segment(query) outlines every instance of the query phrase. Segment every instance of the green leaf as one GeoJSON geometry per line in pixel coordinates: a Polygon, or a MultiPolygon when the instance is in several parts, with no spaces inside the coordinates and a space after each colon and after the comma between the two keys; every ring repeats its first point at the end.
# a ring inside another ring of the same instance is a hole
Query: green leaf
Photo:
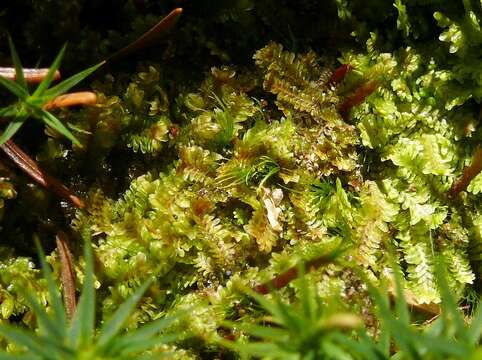
{"type": "Polygon", "coordinates": [[[468,342],[468,333],[465,331],[464,320],[461,314],[458,309],[447,282],[447,275],[444,268],[442,259],[437,259],[435,266],[435,271],[436,271],[438,287],[439,287],[442,300],[442,311],[441,315],[446,325],[453,323],[455,330],[455,335],[461,339],[468,342]]]}
{"type": "Polygon", "coordinates": [[[127,299],[119,308],[113,315],[103,326],[100,331],[98,342],[98,346],[101,347],[107,345],[115,336],[121,329],[123,325],[134,308],[144,293],[151,284],[153,280],[152,278],[148,280],[127,299]]]}
{"type": "Polygon", "coordinates": [[[42,115],[41,119],[50,127],[66,137],[70,140],[76,145],[80,147],[82,147],[82,145],[68,129],[63,123],[52,114],[42,109],[40,111],[42,115]]]}
{"type": "Polygon", "coordinates": [[[81,81],[94,72],[101,66],[106,63],[104,61],[80,72],[70,77],[58,84],[47,90],[43,94],[43,96],[46,97],[46,101],[50,100],[66,92],[81,81]]]}
{"type": "Polygon", "coordinates": [[[305,271],[305,265],[301,262],[298,266],[299,280],[299,296],[302,306],[305,317],[311,320],[314,316],[316,305],[314,302],[314,297],[310,287],[308,285],[306,280],[305,271]]]}
{"type": "Polygon", "coordinates": [[[130,339],[128,340],[123,337],[118,340],[114,340],[110,343],[109,350],[109,355],[114,356],[127,356],[142,352],[147,350],[152,349],[157,346],[178,340],[182,338],[181,334],[167,334],[144,339],[130,339]]]}
{"type": "Polygon", "coordinates": [[[9,325],[0,325],[0,334],[12,342],[20,346],[24,346],[35,354],[41,355],[45,359],[49,359],[56,360],[58,355],[56,346],[49,346],[51,343],[47,338],[35,335],[35,333],[28,332],[14,327],[9,325]]]}
{"type": "Polygon", "coordinates": [[[398,317],[400,322],[406,325],[410,325],[410,317],[407,304],[406,302],[405,295],[402,288],[402,276],[400,272],[400,268],[396,265],[394,261],[392,261],[392,267],[394,270],[394,276],[396,288],[396,300],[395,304],[398,317]]]}
{"type": "Polygon", "coordinates": [[[470,343],[474,345],[478,344],[479,341],[481,337],[482,329],[482,306],[479,302],[475,315],[472,317],[472,321],[470,327],[468,331],[468,336],[470,343]]]}
{"type": "Polygon", "coordinates": [[[2,145],[10,139],[11,139],[24,123],[28,116],[27,115],[23,115],[14,119],[13,121],[9,122],[6,128],[2,134],[0,136],[0,145],[2,145]]]}
{"type": "MultiPolygon", "coordinates": [[[[66,327],[66,322],[65,311],[60,294],[54,281],[49,265],[47,264],[45,255],[38,239],[39,238],[35,238],[35,243],[39,257],[40,262],[44,277],[46,279],[51,303],[54,311],[55,323],[51,325],[46,325],[50,330],[54,332],[53,336],[63,339],[64,335],[64,330],[66,327]]],[[[40,316],[41,310],[40,308],[38,312],[36,309],[37,316],[40,316]]],[[[50,319],[44,319],[44,321],[50,323],[50,319]]],[[[38,306],[38,302],[33,299],[38,306]]],[[[45,311],[43,312],[46,317],[45,311]]]]}
{"type": "Polygon", "coordinates": [[[8,35],[8,38],[11,55],[13,64],[14,64],[15,70],[15,78],[17,83],[28,92],[27,84],[24,75],[23,68],[10,35],[8,35]]]}
{"type": "Polygon", "coordinates": [[[288,354],[279,348],[276,344],[268,342],[261,342],[241,343],[220,339],[220,344],[230,349],[237,351],[242,354],[248,354],[254,356],[270,357],[274,358],[279,357],[281,358],[286,356],[288,354]]]}
{"type": "Polygon", "coordinates": [[[12,93],[17,97],[22,100],[26,100],[26,99],[29,95],[27,91],[18,84],[17,83],[2,76],[0,76],[0,84],[12,93]]]}
{"type": "Polygon", "coordinates": [[[25,291],[21,291],[22,296],[26,299],[30,306],[33,308],[40,330],[41,331],[48,336],[54,339],[62,339],[64,335],[63,331],[64,327],[60,323],[52,321],[49,317],[45,310],[33,296],[29,293],[25,291]]]}
{"type": "Polygon", "coordinates": [[[259,294],[248,288],[246,288],[245,291],[248,295],[255,299],[266,311],[270,313],[277,322],[281,319],[283,318],[283,314],[277,306],[271,301],[266,298],[262,295],[259,294]]]}
{"type": "Polygon", "coordinates": [[[70,342],[77,345],[79,348],[88,344],[91,342],[94,335],[95,317],[95,297],[93,267],[93,259],[92,248],[89,236],[85,234],[84,250],[85,272],[84,281],[80,298],[71,326],[70,335],[70,342]]]}
{"type": "Polygon", "coordinates": [[[288,328],[292,331],[301,334],[306,328],[308,324],[306,324],[303,317],[297,314],[296,310],[292,307],[284,303],[279,296],[274,296],[275,305],[274,303],[273,306],[277,307],[279,313],[282,317],[277,320],[280,321],[288,328]]]}
{"type": "Polygon", "coordinates": [[[142,344],[146,342],[154,336],[156,337],[152,340],[158,341],[154,345],[176,340],[181,334],[171,334],[163,336],[155,336],[161,331],[186,314],[187,314],[187,311],[183,311],[173,316],[162,318],[155,320],[139,329],[135,330],[116,340],[108,344],[108,348],[105,350],[107,354],[114,354],[122,352],[123,353],[137,351],[142,344]],[[170,336],[174,337],[169,341],[170,336]]]}
{"type": "Polygon", "coordinates": [[[37,356],[30,354],[12,354],[4,352],[0,350],[0,360],[37,360],[37,359],[41,360],[41,358],[37,356]]]}
{"type": "Polygon", "coordinates": [[[48,88],[52,82],[54,78],[55,73],[59,68],[66,49],[66,43],[62,48],[59,53],[50,67],[48,72],[46,76],[39,85],[36,89],[32,95],[32,97],[39,97],[43,95],[44,93],[48,88]]]}
{"type": "Polygon", "coordinates": [[[252,336],[253,336],[269,340],[278,340],[282,342],[283,338],[287,341],[290,334],[284,329],[267,326],[253,324],[243,323],[239,323],[226,321],[222,323],[230,328],[240,330],[252,336]]]}
{"type": "Polygon", "coordinates": [[[17,107],[15,104],[13,104],[0,109],[0,117],[11,117],[16,115],[17,113],[18,108],[17,107]]]}
{"type": "Polygon", "coordinates": [[[373,340],[373,339],[366,335],[366,329],[360,329],[359,333],[360,339],[356,341],[352,339],[348,336],[344,334],[340,333],[333,333],[332,338],[342,345],[344,345],[346,349],[351,349],[351,354],[357,353],[366,359],[381,360],[385,360],[389,359],[389,355],[384,355],[384,354],[373,340]]]}

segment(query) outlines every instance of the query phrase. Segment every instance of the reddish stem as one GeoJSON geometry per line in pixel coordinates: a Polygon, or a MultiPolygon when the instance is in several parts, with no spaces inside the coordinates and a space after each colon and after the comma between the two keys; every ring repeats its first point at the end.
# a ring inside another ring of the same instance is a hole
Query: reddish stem
{"type": "Polygon", "coordinates": [[[106,61],[111,61],[116,58],[126,55],[130,53],[152,45],[155,41],[165,34],[172,28],[179,18],[183,11],[183,8],[177,8],[173,10],[153,27],[150,29],[139,38],[125,47],[121,49],[109,57],[106,61]]]}
{"type": "Polygon", "coordinates": [[[17,146],[12,140],[9,140],[0,146],[0,149],[24,172],[39,184],[61,197],[71,202],[75,206],[79,208],[85,207],[84,202],[72,192],[69,188],[64,185],[57,179],[53,177],[41,169],[39,165],[17,146]]]}
{"type": "Polygon", "coordinates": [[[341,114],[345,115],[355,106],[360,104],[370,95],[377,89],[378,85],[378,81],[373,81],[366,83],[356,89],[354,93],[346,97],[344,101],[340,104],[338,109],[341,114]]]}
{"type": "Polygon", "coordinates": [[[348,72],[352,67],[350,64],[343,64],[340,66],[334,71],[327,84],[330,86],[331,85],[336,85],[340,83],[344,78],[348,72]]]}
{"type": "Polygon", "coordinates": [[[63,297],[67,315],[68,320],[72,319],[76,309],[75,278],[75,274],[73,264],[73,258],[68,244],[68,240],[66,234],[60,230],[56,237],[57,251],[58,251],[61,267],[61,278],[63,289],[63,297]]]}
{"type": "Polygon", "coordinates": [[[466,190],[466,189],[474,177],[475,178],[482,170],[482,148],[479,147],[475,152],[473,156],[472,162],[470,166],[465,167],[462,177],[457,180],[452,186],[450,190],[450,195],[453,197],[457,195],[462,191],[466,190]]]}
{"type": "MultiPolygon", "coordinates": [[[[275,290],[280,289],[284,287],[299,276],[298,266],[293,266],[284,272],[276,276],[268,282],[258,285],[253,288],[254,291],[261,294],[268,294],[271,290],[275,290]]],[[[340,252],[336,251],[335,252],[325,255],[319,257],[309,261],[304,264],[306,273],[310,272],[319,268],[320,266],[325,265],[333,261],[334,259],[340,252]]]]}
{"type": "MultiPolygon", "coordinates": [[[[27,83],[40,83],[46,76],[49,70],[48,68],[35,69],[25,68],[23,70],[25,79],[27,83]]],[[[16,73],[14,68],[4,67],[0,67],[0,76],[4,77],[15,82],[16,78],[16,73]]],[[[59,80],[61,76],[58,70],[54,74],[54,80],[59,80]]]]}
{"type": "Polygon", "coordinates": [[[56,108],[68,107],[84,105],[95,105],[97,102],[97,95],[93,92],[86,91],[84,92],[78,92],[61,95],[46,103],[43,107],[44,110],[50,110],[56,108]]]}

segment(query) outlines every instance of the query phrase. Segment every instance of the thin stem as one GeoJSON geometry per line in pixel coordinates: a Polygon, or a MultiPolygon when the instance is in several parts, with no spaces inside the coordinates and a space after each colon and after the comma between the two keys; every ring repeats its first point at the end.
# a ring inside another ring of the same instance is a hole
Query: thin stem
{"type": "Polygon", "coordinates": [[[76,296],[75,292],[76,288],[75,283],[75,276],[73,264],[73,258],[68,244],[68,240],[66,234],[60,230],[56,237],[57,251],[58,251],[61,267],[61,278],[63,289],[63,296],[67,317],[70,321],[72,319],[76,309],[76,296]]]}
{"type": "Polygon", "coordinates": [[[332,85],[334,86],[340,83],[345,77],[348,72],[352,67],[350,64],[343,64],[337,68],[333,73],[328,81],[328,86],[332,85]]]}
{"type": "Polygon", "coordinates": [[[354,107],[360,104],[371,94],[376,90],[378,86],[378,82],[374,81],[363,84],[357,88],[354,93],[346,97],[342,103],[340,104],[338,109],[341,114],[346,117],[349,111],[354,107]]]}
{"type": "MultiPolygon", "coordinates": [[[[46,76],[49,70],[48,68],[35,69],[29,68],[25,68],[23,69],[25,80],[29,83],[40,83],[46,76]]],[[[6,67],[0,67],[0,76],[4,77],[15,82],[16,78],[16,73],[14,68],[6,67]]],[[[57,70],[54,74],[54,80],[59,80],[61,76],[60,72],[57,70]]]]}
{"type": "MultiPolygon", "coordinates": [[[[282,288],[298,277],[298,266],[293,266],[284,272],[276,276],[269,281],[265,283],[258,285],[253,288],[254,291],[261,294],[268,294],[272,289],[276,290],[282,288]]],[[[319,268],[320,266],[325,265],[333,261],[337,253],[329,253],[331,254],[324,255],[309,261],[305,263],[305,272],[310,272],[319,268]]]]}
{"type": "Polygon", "coordinates": [[[457,181],[455,181],[450,190],[450,194],[453,198],[462,191],[466,190],[471,181],[482,171],[482,147],[478,147],[473,156],[472,162],[470,166],[465,167],[463,174],[457,181]]]}
{"type": "Polygon", "coordinates": [[[173,26],[179,18],[183,10],[182,8],[176,8],[150,29],[139,38],[133,42],[126,46],[107,58],[107,61],[112,61],[112,60],[126,55],[130,53],[147,47],[151,45],[158,39],[167,33],[173,26]]]}
{"type": "Polygon", "coordinates": [[[39,184],[61,197],[69,201],[78,208],[82,208],[86,206],[83,201],[78,197],[67,187],[58,180],[41,169],[39,165],[16,145],[10,140],[0,146],[0,149],[24,172],[39,184]]]}
{"type": "MultiPolygon", "coordinates": [[[[278,290],[284,287],[299,276],[299,266],[293,266],[284,272],[274,277],[267,282],[258,285],[253,288],[254,291],[260,294],[267,294],[273,290],[278,290]]],[[[406,290],[404,293],[405,299],[407,303],[411,308],[423,313],[433,316],[439,315],[441,313],[441,309],[439,305],[431,303],[429,304],[422,304],[418,303],[416,298],[411,291],[406,290]]],[[[320,266],[325,265],[333,261],[336,256],[335,253],[333,253],[316,258],[305,263],[305,273],[313,271],[319,268],[320,266]]],[[[396,291],[392,288],[388,290],[390,298],[394,299],[396,296],[396,291]]]]}
{"type": "Polygon", "coordinates": [[[49,110],[57,108],[78,106],[83,105],[95,105],[97,102],[97,95],[93,92],[86,91],[84,92],[77,92],[61,95],[55,98],[44,105],[43,109],[48,111],[49,110]]]}

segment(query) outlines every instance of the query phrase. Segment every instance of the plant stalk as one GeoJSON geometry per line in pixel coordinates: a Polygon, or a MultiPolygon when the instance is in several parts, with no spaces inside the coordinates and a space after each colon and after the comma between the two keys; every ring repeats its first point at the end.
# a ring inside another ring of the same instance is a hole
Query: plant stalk
{"type": "Polygon", "coordinates": [[[16,145],[12,140],[9,140],[1,145],[0,148],[19,168],[36,182],[57,195],[69,201],[77,208],[84,208],[85,206],[84,202],[78,197],[66,186],[58,180],[41,169],[39,165],[16,145]]]}
{"type": "MultiPolygon", "coordinates": [[[[25,68],[23,69],[25,80],[29,83],[40,83],[46,76],[49,70],[48,68],[42,68],[38,69],[30,68],[25,68]]],[[[16,73],[14,68],[6,67],[0,67],[0,76],[4,77],[15,82],[16,78],[16,73]]],[[[54,80],[59,80],[61,76],[60,72],[57,70],[54,74],[54,80]]]]}
{"type": "Polygon", "coordinates": [[[77,303],[75,291],[76,290],[75,281],[75,274],[73,264],[73,258],[68,243],[67,235],[63,231],[59,231],[55,238],[61,266],[61,279],[63,290],[63,298],[67,316],[70,321],[75,313],[77,303]]]}

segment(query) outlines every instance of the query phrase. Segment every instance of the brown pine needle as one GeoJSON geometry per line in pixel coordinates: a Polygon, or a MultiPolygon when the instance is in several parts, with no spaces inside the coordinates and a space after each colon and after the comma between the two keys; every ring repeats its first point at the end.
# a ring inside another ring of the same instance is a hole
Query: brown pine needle
{"type": "MultiPolygon", "coordinates": [[[[299,276],[299,271],[297,266],[293,266],[284,272],[274,277],[269,281],[258,285],[253,288],[254,291],[260,294],[267,294],[272,290],[277,290],[284,287],[299,276]]],[[[440,306],[434,303],[426,304],[422,304],[418,303],[416,297],[408,290],[404,292],[406,302],[409,307],[419,312],[427,314],[432,316],[440,314],[441,310],[440,306]]],[[[309,261],[305,263],[305,269],[306,273],[313,271],[325,264],[332,262],[335,254],[329,254],[309,261]]],[[[389,289],[389,294],[392,299],[396,298],[396,293],[394,289],[389,289]]]]}
{"type": "Polygon", "coordinates": [[[121,49],[109,57],[106,61],[112,61],[112,60],[126,55],[130,53],[147,47],[153,44],[157,40],[163,36],[172,28],[179,18],[183,11],[183,8],[176,8],[150,29],[139,38],[125,47],[121,49]]]}
{"type": "Polygon", "coordinates": [[[11,140],[10,140],[1,145],[0,144],[0,149],[25,173],[42,186],[70,202],[78,208],[84,208],[85,206],[84,202],[78,197],[67,187],[58,180],[42,170],[38,164],[24,152],[11,140]]]}
{"type": "Polygon", "coordinates": [[[44,105],[43,109],[48,111],[49,110],[57,108],[69,107],[83,105],[95,105],[97,102],[97,95],[93,92],[86,91],[84,92],[76,92],[62,95],[55,98],[44,105]]]}
{"type": "Polygon", "coordinates": [[[455,181],[450,190],[450,196],[454,197],[462,191],[466,190],[471,181],[482,171],[482,149],[480,146],[474,153],[472,162],[470,166],[465,167],[462,177],[455,181]]]}
{"type": "MultiPolygon", "coordinates": [[[[299,276],[297,266],[293,266],[284,272],[276,276],[268,282],[258,285],[253,288],[254,291],[261,294],[267,294],[273,289],[281,289],[299,276]]],[[[328,254],[309,261],[305,263],[305,271],[310,272],[317,269],[323,265],[325,265],[333,261],[334,257],[333,253],[328,254]]]]}
{"type": "MultiPolygon", "coordinates": [[[[29,68],[24,68],[23,70],[25,79],[27,83],[40,83],[46,76],[49,70],[48,68],[33,69],[29,68]]],[[[14,68],[6,67],[0,67],[0,76],[4,77],[15,82],[16,78],[16,73],[14,68]]],[[[54,80],[59,80],[61,76],[59,71],[57,70],[54,75],[54,80]]]]}
{"type": "Polygon", "coordinates": [[[75,274],[73,264],[73,258],[68,244],[68,240],[66,234],[60,230],[56,237],[57,251],[58,251],[61,267],[61,279],[63,290],[63,296],[67,317],[70,321],[72,319],[76,309],[76,297],[75,274]]]}
{"type": "Polygon", "coordinates": [[[352,67],[350,64],[343,64],[337,68],[333,73],[328,81],[328,86],[332,85],[334,86],[339,84],[345,77],[348,72],[352,67]]]}
{"type": "Polygon", "coordinates": [[[364,102],[366,98],[370,95],[376,90],[378,86],[378,82],[372,81],[362,85],[356,89],[354,93],[346,97],[342,103],[340,104],[338,109],[341,114],[345,117],[352,108],[364,102]]]}

